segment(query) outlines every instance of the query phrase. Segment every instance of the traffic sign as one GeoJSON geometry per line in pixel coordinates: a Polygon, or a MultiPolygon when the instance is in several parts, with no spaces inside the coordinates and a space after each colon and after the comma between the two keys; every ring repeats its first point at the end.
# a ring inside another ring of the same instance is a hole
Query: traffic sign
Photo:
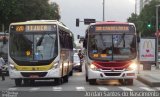
{"type": "Polygon", "coordinates": [[[97,21],[94,19],[84,19],[84,24],[87,25],[91,23],[95,23],[97,21]]]}

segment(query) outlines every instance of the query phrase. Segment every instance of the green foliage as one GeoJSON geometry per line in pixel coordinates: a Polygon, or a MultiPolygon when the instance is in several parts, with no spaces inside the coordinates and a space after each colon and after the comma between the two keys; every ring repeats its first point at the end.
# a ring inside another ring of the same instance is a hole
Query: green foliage
{"type": "MultiPolygon", "coordinates": [[[[55,19],[59,20],[60,18],[59,11],[59,7],[56,3],[52,3],[50,4],[49,5],[48,0],[0,0],[0,25],[4,24],[5,25],[5,29],[7,29],[10,23],[15,22],[31,20],[46,19],[55,19]]],[[[1,25],[0,27],[1,29],[1,25]]]]}
{"type": "MultiPolygon", "coordinates": [[[[140,15],[135,18],[135,17],[134,15],[130,15],[132,16],[128,18],[128,21],[131,22],[135,23],[136,27],[137,27],[137,31],[140,32],[141,32],[142,36],[155,36],[156,28],[156,5],[159,5],[160,4],[160,0],[152,0],[149,4],[145,5],[140,14],[140,15]]],[[[159,9],[159,17],[160,15],[160,7],[159,9]]]]}

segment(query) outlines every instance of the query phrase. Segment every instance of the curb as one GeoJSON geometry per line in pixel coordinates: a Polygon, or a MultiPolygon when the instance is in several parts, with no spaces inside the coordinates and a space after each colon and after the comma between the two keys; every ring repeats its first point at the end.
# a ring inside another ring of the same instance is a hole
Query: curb
{"type": "Polygon", "coordinates": [[[138,80],[144,83],[145,84],[150,86],[151,87],[159,87],[160,85],[160,81],[159,80],[155,80],[152,78],[147,77],[149,76],[143,75],[139,75],[137,76],[137,80],[138,80]]]}

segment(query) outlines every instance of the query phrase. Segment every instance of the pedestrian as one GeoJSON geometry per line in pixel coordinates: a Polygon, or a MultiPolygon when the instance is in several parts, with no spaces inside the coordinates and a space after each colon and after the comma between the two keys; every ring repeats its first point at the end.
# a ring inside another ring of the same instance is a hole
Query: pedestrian
{"type": "Polygon", "coordinates": [[[3,67],[5,64],[5,62],[3,58],[1,56],[0,61],[0,72],[2,79],[3,82],[5,79],[4,72],[3,71],[3,67]]]}
{"type": "Polygon", "coordinates": [[[79,50],[78,55],[81,61],[82,58],[83,60],[83,55],[81,50],[79,50]]]}
{"type": "Polygon", "coordinates": [[[79,50],[78,54],[80,61],[80,65],[84,64],[83,63],[83,57],[84,57],[81,50],[79,50]]]}

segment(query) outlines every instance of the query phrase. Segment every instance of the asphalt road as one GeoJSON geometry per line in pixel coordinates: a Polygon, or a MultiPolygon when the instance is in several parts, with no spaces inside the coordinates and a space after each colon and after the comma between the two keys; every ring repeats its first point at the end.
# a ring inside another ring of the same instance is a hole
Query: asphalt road
{"type": "MultiPolygon", "coordinates": [[[[90,84],[85,81],[85,76],[84,71],[82,72],[74,72],[73,76],[69,77],[69,79],[68,83],[63,83],[62,85],[58,85],[54,84],[54,80],[48,81],[36,81],[34,85],[25,86],[25,85],[18,87],[15,86],[14,80],[12,80],[8,77],[7,76],[5,81],[0,81],[0,87],[1,95],[0,97],[66,97],[64,96],[71,97],[85,97],[87,96],[92,97],[96,94],[93,94],[96,92],[100,93],[100,97],[106,96],[101,94],[104,94],[104,90],[105,92],[112,91],[120,92],[129,91],[137,91],[139,92],[144,91],[148,92],[149,91],[160,91],[160,87],[150,87],[135,79],[134,82],[134,84],[132,86],[126,85],[125,86],[120,84],[118,80],[104,80],[98,81],[98,84],[96,85],[88,85],[90,84]],[[92,94],[93,91],[94,93],[92,94]],[[88,93],[89,91],[89,95],[88,93]],[[91,92],[91,95],[90,93],[91,92]]],[[[98,93],[96,96],[97,97],[98,93]]],[[[111,97],[113,96],[108,96],[111,97]]],[[[114,96],[117,97],[119,96],[114,96]]],[[[139,96],[134,96],[137,97],[139,96]]],[[[127,97],[126,95],[125,97],[127,97]]],[[[133,95],[132,97],[134,97],[133,95]]]]}

